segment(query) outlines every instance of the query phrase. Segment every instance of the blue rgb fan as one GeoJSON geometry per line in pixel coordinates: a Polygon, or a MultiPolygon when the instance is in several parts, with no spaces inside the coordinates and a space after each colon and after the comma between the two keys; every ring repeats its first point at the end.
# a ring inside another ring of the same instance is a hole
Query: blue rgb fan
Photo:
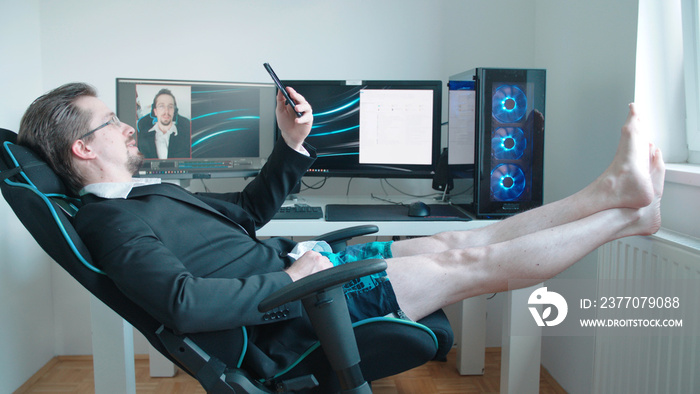
{"type": "Polygon", "coordinates": [[[527,139],[522,129],[515,127],[499,127],[492,134],[491,148],[493,157],[498,160],[515,160],[520,159],[523,155],[527,146],[527,139]]]}
{"type": "Polygon", "coordinates": [[[518,86],[512,85],[501,85],[494,93],[492,99],[492,114],[500,123],[513,123],[519,121],[525,115],[527,108],[527,97],[523,91],[518,86]]]}
{"type": "Polygon", "coordinates": [[[500,164],[492,172],[490,185],[493,198],[498,201],[511,201],[517,199],[524,192],[526,185],[526,180],[525,175],[520,167],[514,164],[500,164]]]}

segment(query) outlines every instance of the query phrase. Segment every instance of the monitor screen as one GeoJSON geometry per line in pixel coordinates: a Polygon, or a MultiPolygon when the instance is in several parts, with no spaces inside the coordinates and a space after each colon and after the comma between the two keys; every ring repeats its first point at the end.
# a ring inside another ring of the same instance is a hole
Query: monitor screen
{"type": "Polygon", "coordinates": [[[458,75],[451,77],[448,83],[448,139],[447,144],[448,150],[447,161],[451,178],[461,179],[472,178],[475,164],[476,89],[472,74],[465,77],[458,75]]]}
{"type": "Polygon", "coordinates": [[[251,176],[262,167],[274,144],[275,116],[275,88],[273,84],[136,79],[118,78],[117,83],[117,115],[121,121],[130,125],[136,130],[138,146],[146,159],[138,172],[140,176],[176,179],[251,176]]]}
{"type": "Polygon", "coordinates": [[[340,81],[288,80],[283,82],[304,96],[314,109],[314,126],[306,141],[316,148],[318,158],[306,175],[340,177],[399,178],[432,178],[440,154],[442,81],[340,81]]]}

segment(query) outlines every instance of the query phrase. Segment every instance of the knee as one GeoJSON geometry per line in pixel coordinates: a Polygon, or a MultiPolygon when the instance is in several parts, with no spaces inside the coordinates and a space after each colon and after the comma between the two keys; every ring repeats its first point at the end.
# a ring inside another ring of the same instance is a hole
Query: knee
{"type": "Polygon", "coordinates": [[[438,263],[442,272],[443,272],[460,283],[460,297],[462,299],[485,293],[492,292],[491,289],[499,287],[498,279],[499,275],[498,269],[491,264],[490,257],[492,252],[490,246],[482,247],[481,246],[462,249],[453,249],[440,254],[438,263]]]}
{"type": "Polygon", "coordinates": [[[442,253],[440,257],[440,262],[446,266],[455,265],[459,266],[463,268],[476,269],[483,266],[487,266],[486,262],[488,259],[489,251],[489,247],[470,247],[462,249],[450,249],[442,253]]]}
{"type": "Polygon", "coordinates": [[[436,251],[448,251],[452,249],[455,249],[459,242],[458,238],[455,232],[447,231],[429,236],[436,245],[436,251]]]}

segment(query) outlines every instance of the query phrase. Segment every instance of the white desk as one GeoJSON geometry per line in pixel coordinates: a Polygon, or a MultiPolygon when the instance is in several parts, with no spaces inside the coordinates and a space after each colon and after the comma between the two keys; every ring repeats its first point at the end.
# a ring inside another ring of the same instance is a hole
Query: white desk
{"type": "MultiPolygon", "coordinates": [[[[483,220],[459,221],[430,221],[426,220],[404,221],[363,221],[329,222],[322,219],[302,220],[274,220],[267,224],[257,232],[258,236],[313,237],[329,232],[349,227],[365,224],[378,225],[379,231],[369,236],[424,236],[450,230],[467,230],[485,226],[492,222],[483,220]]],[[[458,322],[458,327],[454,327],[457,345],[457,367],[461,375],[483,375],[484,364],[486,324],[486,300],[485,296],[471,298],[455,305],[458,322]]],[[[374,200],[367,197],[302,197],[296,202],[316,206],[321,206],[325,209],[325,204],[382,204],[381,200],[374,200]]],[[[390,200],[395,201],[406,200],[406,197],[398,197],[390,200]]]]}
{"type": "MultiPolygon", "coordinates": [[[[539,386],[541,337],[516,337],[510,335],[511,329],[529,317],[526,311],[512,309],[514,300],[527,299],[534,288],[525,289],[508,292],[503,322],[503,335],[500,393],[539,393],[539,386]]],[[[314,237],[330,231],[363,224],[373,224],[379,226],[379,231],[371,236],[420,236],[431,235],[444,231],[468,230],[483,227],[495,221],[489,220],[454,221],[365,221],[327,222],[323,219],[310,220],[273,220],[258,231],[259,236],[314,237]]],[[[484,363],[486,303],[486,295],[462,301],[458,308],[459,327],[454,330],[457,344],[457,367],[461,375],[474,375],[483,374],[484,363]]],[[[302,196],[295,202],[324,207],[328,204],[381,204],[381,201],[369,197],[345,196],[322,197],[314,196],[302,196]]],[[[387,197],[389,201],[408,203],[413,201],[405,196],[387,197]]]]}
{"type": "MultiPolygon", "coordinates": [[[[328,222],[323,219],[303,220],[274,220],[264,226],[256,233],[260,236],[308,236],[312,237],[347,227],[364,224],[373,224],[379,226],[379,232],[373,235],[384,236],[415,236],[432,235],[442,231],[467,230],[485,226],[493,221],[482,220],[462,221],[426,221],[422,220],[410,221],[368,221],[328,222]]],[[[365,197],[351,197],[335,196],[329,197],[305,196],[299,198],[297,202],[314,206],[323,206],[325,211],[325,205],[330,204],[382,204],[382,201],[365,197]]],[[[406,197],[394,198],[388,197],[392,201],[410,201],[406,197]]],[[[426,203],[431,204],[426,200],[422,200],[426,203]]]]}

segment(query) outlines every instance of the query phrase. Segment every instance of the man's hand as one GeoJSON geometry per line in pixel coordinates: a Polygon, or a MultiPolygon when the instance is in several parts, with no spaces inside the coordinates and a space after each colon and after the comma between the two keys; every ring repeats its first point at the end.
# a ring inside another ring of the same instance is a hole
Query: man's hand
{"type": "Polygon", "coordinates": [[[315,273],[333,267],[333,266],[329,259],[317,252],[309,251],[304,254],[289,267],[284,271],[292,278],[293,282],[315,273]]]}
{"type": "Polygon", "coordinates": [[[282,93],[278,91],[277,96],[276,114],[278,125],[281,131],[281,136],[291,148],[298,151],[302,151],[302,144],[310,132],[313,122],[313,115],[311,106],[304,97],[288,86],[287,88],[290,98],[296,103],[296,110],[303,113],[303,117],[297,117],[291,106],[286,104],[286,101],[282,93]]]}

